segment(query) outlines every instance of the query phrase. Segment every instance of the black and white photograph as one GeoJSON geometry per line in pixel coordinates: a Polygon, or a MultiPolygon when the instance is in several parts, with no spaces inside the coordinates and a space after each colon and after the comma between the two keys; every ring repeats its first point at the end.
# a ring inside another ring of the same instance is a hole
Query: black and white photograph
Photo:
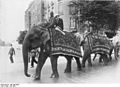
{"type": "Polygon", "coordinates": [[[0,0],[0,87],[16,87],[22,84],[39,84],[37,85],[44,84],[79,84],[96,84],[120,84],[120,0],[0,0]]]}

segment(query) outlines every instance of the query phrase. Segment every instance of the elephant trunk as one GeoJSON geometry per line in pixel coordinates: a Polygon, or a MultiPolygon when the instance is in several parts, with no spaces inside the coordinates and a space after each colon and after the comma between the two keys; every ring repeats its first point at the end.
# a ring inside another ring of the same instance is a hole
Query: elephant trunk
{"type": "Polygon", "coordinates": [[[26,37],[23,42],[22,49],[23,56],[24,68],[24,74],[28,77],[30,77],[30,74],[28,74],[28,58],[29,46],[29,39],[26,37]]]}

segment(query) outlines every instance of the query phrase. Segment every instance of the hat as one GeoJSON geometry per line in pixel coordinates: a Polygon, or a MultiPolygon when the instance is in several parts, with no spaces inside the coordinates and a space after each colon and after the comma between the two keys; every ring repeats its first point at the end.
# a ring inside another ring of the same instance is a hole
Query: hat
{"type": "Polygon", "coordinates": [[[59,17],[60,15],[59,14],[55,14],[55,17],[59,17]]]}

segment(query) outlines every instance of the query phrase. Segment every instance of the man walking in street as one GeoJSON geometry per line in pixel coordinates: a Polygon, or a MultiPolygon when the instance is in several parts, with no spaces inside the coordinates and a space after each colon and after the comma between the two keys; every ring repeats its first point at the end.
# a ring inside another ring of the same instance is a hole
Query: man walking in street
{"type": "Polygon", "coordinates": [[[14,63],[13,56],[14,54],[15,56],[15,51],[11,43],[11,47],[9,51],[10,59],[11,63],[14,63]]]}

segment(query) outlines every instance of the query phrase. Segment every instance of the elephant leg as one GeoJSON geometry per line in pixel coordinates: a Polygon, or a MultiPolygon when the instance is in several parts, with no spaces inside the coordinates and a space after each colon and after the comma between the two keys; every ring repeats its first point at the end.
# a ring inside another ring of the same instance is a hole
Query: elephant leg
{"type": "Polygon", "coordinates": [[[112,61],[112,53],[114,49],[114,54],[115,58],[116,58],[115,54],[116,56],[116,52],[115,48],[114,48],[110,50],[109,57],[110,61],[112,61]]]}
{"type": "Polygon", "coordinates": [[[89,57],[88,60],[88,66],[92,66],[91,57],[91,55],[87,56],[89,57]]]}
{"type": "Polygon", "coordinates": [[[109,60],[106,54],[102,54],[102,58],[104,63],[104,65],[108,65],[109,60]]]}
{"type": "Polygon", "coordinates": [[[118,47],[117,53],[119,58],[119,53],[120,47],[118,45],[117,49],[118,47]]]}
{"type": "Polygon", "coordinates": [[[76,61],[77,65],[77,67],[78,71],[82,70],[81,66],[80,59],[76,57],[74,57],[76,61]]]}
{"type": "Polygon", "coordinates": [[[71,64],[72,56],[65,56],[66,60],[67,58],[67,63],[66,68],[64,72],[65,73],[70,73],[71,71],[71,64]]]}
{"type": "Polygon", "coordinates": [[[97,55],[96,53],[93,59],[93,61],[94,61],[97,55]]]}
{"type": "MultiPolygon", "coordinates": [[[[112,61],[112,57],[110,53],[109,56],[110,61],[112,61]]],[[[115,58],[116,58],[116,57],[115,56],[115,58]]]]}
{"type": "Polygon", "coordinates": [[[119,56],[119,47],[117,47],[117,51],[116,52],[118,58],[119,56]]]}
{"type": "Polygon", "coordinates": [[[90,57],[90,53],[85,52],[84,57],[83,55],[82,65],[83,69],[85,67],[85,63],[88,58],[90,57]]]}
{"type": "Polygon", "coordinates": [[[51,60],[51,64],[53,73],[51,74],[51,78],[58,78],[59,76],[57,68],[57,63],[58,55],[51,55],[50,60],[51,60]]]}
{"type": "Polygon", "coordinates": [[[116,46],[114,49],[114,56],[117,61],[118,53],[118,48],[116,46]]]}
{"type": "Polygon", "coordinates": [[[102,56],[100,54],[99,63],[102,63],[102,56]]]}
{"type": "Polygon", "coordinates": [[[45,54],[47,53],[41,52],[38,59],[38,65],[37,63],[36,73],[34,78],[36,79],[34,80],[39,80],[41,76],[41,71],[44,64],[48,56],[48,55],[45,54]]]}

